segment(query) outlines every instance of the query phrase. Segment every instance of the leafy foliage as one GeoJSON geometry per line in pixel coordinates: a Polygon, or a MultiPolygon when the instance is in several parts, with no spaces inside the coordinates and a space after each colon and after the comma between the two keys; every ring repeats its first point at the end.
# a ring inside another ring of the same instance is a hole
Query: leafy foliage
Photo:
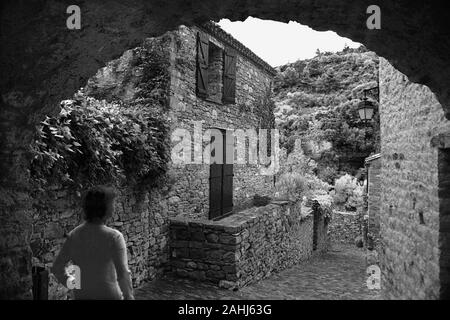
{"type": "MultiPolygon", "coordinates": [[[[300,139],[305,153],[317,162],[315,173],[322,179],[332,184],[341,172],[355,174],[363,165],[364,158],[379,150],[379,116],[376,110],[373,120],[366,124],[361,122],[357,111],[360,100],[363,96],[363,89],[376,86],[378,78],[378,56],[362,47],[355,49],[345,48],[342,52],[332,53],[320,53],[312,59],[302,60],[280,67],[280,71],[275,80],[275,111],[276,121],[281,130],[282,135],[281,146],[285,147],[288,153],[292,152],[296,140],[300,139]]],[[[378,108],[378,97],[373,94],[367,97],[374,102],[376,109],[378,108]]]]}
{"type": "Polygon", "coordinates": [[[44,185],[50,182],[59,181],[69,183],[108,183],[126,180],[136,183],[148,179],[155,178],[165,172],[168,159],[168,144],[167,139],[168,127],[160,111],[132,106],[125,107],[119,104],[101,102],[79,94],[76,100],[67,100],[63,102],[60,114],[55,117],[48,117],[39,126],[37,139],[32,147],[33,155],[31,166],[32,177],[44,185]]]}
{"type": "Polygon", "coordinates": [[[332,206],[333,199],[329,196],[330,185],[317,177],[313,172],[316,165],[315,161],[307,157],[303,152],[300,144],[297,143],[294,151],[287,155],[285,160],[282,161],[281,173],[276,183],[276,191],[279,196],[288,198],[294,200],[299,200],[309,202],[313,200],[321,199],[321,201],[328,201],[330,206],[332,206]]]}
{"type": "Polygon", "coordinates": [[[167,103],[167,93],[168,84],[167,63],[164,59],[162,50],[150,50],[144,47],[136,49],[143,75],[138,87],[137,97],[127,104],[119,100],[115,102],[101,101],[88,96],[81,90],[70,100],[62,101],[60,114],[47,118],[38,126],[35,141],[31,146],[32,158],[30,173],[39,188],[56,182],[68,183],[80,188],[84,185],[109,183],[118,184],[125,181],[129,184],[144,184],[150,186],[166,171],[169,160],[169,126],[165,114],[167,103]]]}
{"type": "Polygon", "coordinates": [[[355,211],[358,208],[362,207],[364,204],[364,186],[358,182],[356,178],[346,174],[336,180],[335,185],[335,189],[334,200],[336,204],[343,207],[347,210],[355,211]]]}
{"type": "Polygon", "coordinates": [[[266,129],[270,129],[275,128],[275,117],[274,115],[275,103],[272,96],[272,92],[270,88],[266,87],[263,94],[259,96],[259,98],[255,104],[254,112],[255,112],[259,119],[258,118],[259,125],[258,123],[258,128],[266,129]]]}
{"type": "MultiPolygon", "coordinates": [[[[272,151],[272,136],[270,130],[275,128],[275,118],[274,113],[275,103],[272,96],[272,91],[270,87],[266,86],[263,89],[262,94],[258,96],[258,98],[255,102],[238,104],[237,106],[242,113],[251,112],[255,115],[258,122],[257,127],[259,137],[259,129],[267,129],[267,135],[265,143],[267,143],[267,156],[270,156],[272,151]]],[[[257,148],[259,153],[259,142],[257,148]]],[[[264,165],[269,166],[270,162],[264,165]]]]}

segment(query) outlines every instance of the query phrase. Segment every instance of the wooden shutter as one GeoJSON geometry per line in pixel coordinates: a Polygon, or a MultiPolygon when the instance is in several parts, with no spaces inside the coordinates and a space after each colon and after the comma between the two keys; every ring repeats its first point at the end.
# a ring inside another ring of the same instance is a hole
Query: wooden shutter
{"type": "Polygon", "coordinates": [[[201,97],[206,98],[208,94],[208,72],[209,56],[208,58],[209,50],[209,41],[208,36],[204,33],[198,31],[197,38],[197,55],[196,78],[196,91],[197,95],[201,97]]]}
{"type": "Polygon", "coordinates": [[[236,60],[237,58],[235,49],[230,48],[226,48],[224,51],[224,57],[223,90],[223,103],[235,103],[236,81],[236,60]]]}

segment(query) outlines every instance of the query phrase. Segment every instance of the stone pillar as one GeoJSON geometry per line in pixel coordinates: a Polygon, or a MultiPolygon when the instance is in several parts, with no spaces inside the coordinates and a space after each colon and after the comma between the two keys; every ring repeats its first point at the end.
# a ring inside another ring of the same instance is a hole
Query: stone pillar
{"type": "Polygon", "coordinates": [[[0,232],[0,299],[30,299],[31,295],[32,282],[31,277],[31,252],[29,244],[29,239],[31,232],[31,203],[29,193],[29,177],[28,166],[29,160],[27,156],[26,143],[31,141],[31,130],[27,130],[19,125],[18,116],[8,111],[6,106],[2,105],[2,111],[0,117],[0,232]]]}
{"type": "Polygon", "coordinates": [[[439,208],[439,249],[440,253],[439,260],[439,273],[440,287],[439,298],[446,300],[450,299],[450,133],[442,134],[432,139],[431,145],[439,148],[438,155],[438,178],[439,182],[438,186],[439,208]]]}

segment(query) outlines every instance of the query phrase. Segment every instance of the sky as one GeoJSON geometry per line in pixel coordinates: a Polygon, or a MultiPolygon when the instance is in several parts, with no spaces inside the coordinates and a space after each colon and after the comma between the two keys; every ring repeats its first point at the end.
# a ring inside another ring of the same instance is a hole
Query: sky
{"type": "Polygon", "coordinates": [[[314,57],[317,49],[323,52],[328,51],[336,52],[342,50],[346,44],[352,48],[357,48],[361,44],[351,41],[350,39],[338,36],[335,32],[330,31],[322,32],[316,31],[308,27],[295,22],[283,23],[270,20],[263,20],[251,17],[244,21],[231,22],[229,19],[223,19],[218,23],[223,29],[250,49],[273,67],[279,66],[290,62],[294,62],[300,59],[306,59],[314,57]]]}

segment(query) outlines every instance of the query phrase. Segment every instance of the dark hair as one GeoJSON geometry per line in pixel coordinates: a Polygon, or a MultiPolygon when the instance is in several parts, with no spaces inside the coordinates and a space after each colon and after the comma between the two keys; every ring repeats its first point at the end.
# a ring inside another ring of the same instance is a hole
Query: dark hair
{"type": "Polygon", "coordinates": [[[112,207],[114,198],[115,198],[116,194],[113,188],[108,187],[104,186],[98,186],[94,187],[87,191],[84,197],[82,206],[84,213],[84,219],[89,222],[98,219],[103,219],[108,214],[112,207]]]}

